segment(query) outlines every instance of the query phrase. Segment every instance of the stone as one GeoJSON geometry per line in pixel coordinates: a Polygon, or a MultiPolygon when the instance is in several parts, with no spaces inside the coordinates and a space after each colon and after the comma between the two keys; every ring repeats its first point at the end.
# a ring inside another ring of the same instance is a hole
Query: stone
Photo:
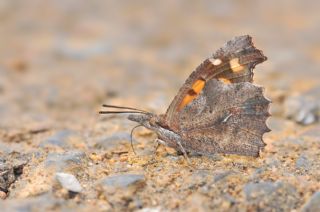
{"type": "Polygon", "coordinates": [[[52,168],[57,171],[75,170],[74,171],[75,173],[87,165],[88,160],[85,153],[81,151],[66,151],[68,152],[60,153],[49,153],[45,161],[44,162],[44,166],[47,168],[52,168]]]}
{"type": "Polygon", "coordinates": [[[276,191],[277,187],[277,185],[271,182],[262,182],[260,183],[250,183],[246,184],[244,188],[244,192],[248,201],[251,201],[259,198],[272,193],[276,191]]]}
{"type": "Polygon", "coordinates": [[[16,179],[15,174],[14,176],[14,171],[12,167],[8,166],[5,164],[0,164],[0,189],[1,191],[8,192],[8,190],[10,186],[16,179]]]}
{"type": "Polygon", "coordinates": [[[320,87],[318,87],[313,89],[299,95],[296,95],[288,97],[284,102],[285,114],[286,117],[292,119],[298,123],[304,125],[309,125],[313,123],[318,122],[320,117],[320,87]]]}
{"type": "Polygon", "coordinates": [[[155,207],[151,208],[144,208],[136,211],[139,212],[161,212],[162,211],[160,207],[155,207]]]}
{"type": "Polygon", "coordinates": [[[64,148],[69,147],[68,143],[67,142],[68,137],[69,137],[74,134],[72,131],[67,130],[63,130],[58,132],[57,133],[43,141],[44,142],[41,142],[39,146],[42,147],[46,147],[50,145],[55,146],[63,147],[64,148]]]}
{"type": "MultiPolygon", "coordinates": [[[[64,57],[69,59],[73,59],[80,60],[89,59],[92,57],[103,54],[103,55],[111,52],[113,48],[111,43],[106,40],[102,40],[96,43],[97,42],[90,44],[86,44],[89,45],[85,48],[80,48],[82,49],[72,47],[68,42],[69,39],[65,37],[58,41],[55,49],[57,56],[64,57]]],[[[84,42],[87,40],[83,41],[84,42]]]]}
{"type": "Polygon", "coordinates": [[[62,203],[62,201],[54,198],[51,194],[46,193],[39,196],[30,198],[22,199],[18,202],[14,199],[6,199],[5,201],[1,202],[0,203],[2,212],[21,211],[25,212],[32,211],[49,211],[51,210],[58,205],[62,203]]]}
{"type": "Polygon", "coordinates": [[[103,186],[121,188],[126,188],[130,186],[144,182],[145,179],[143,175],[137,174],[119,174],[121,175],[116,175],[107,177],[103,179],[101,183],[103,186]]]}
{"type": "Polygon", "coordinates": [[[309,129],[302,134],[303,137],[315,138],[313,139],[319,140],[320,136],[320,125],[315,125],[317,126],[314,126],[310,129],[309,129]]]}
{"type": "Polygon", "coordinates": [[[23,171],[23,167],[27,164],[28,160],[26,156],[16,152],[14,152],[1,158],[0,163],[0,191],[7,193],[9,188],[11,184],[15,182],[17,178],[21,175],[23,171]]]}
{"type": "Polygon", "coordinates": [[[269,117],[271,118],[267,119],[267,123],[268,127],[273,131],[270,133],[274,133],[274,132],[278,133],[282,132],[288,128],[290,128],[293,123],[294,125],[294,122],[287,120],[283,118],[275,117],[269,117]]]}
{"type": "Polygon", "coordinates": [[[300,155],[298,159],[296,161],[296,168],[307,170],[309,170],[312,165],[312,164],[306,155],[300,155]]]}
{"type": "Polygon", "coordinates": [[[236,174],[235,173],[234,171],[225,171],[220,173],[219,173],[214,176],[214,181],[215,183],[224,179],[230,175],[232,174],[236,174]]]}
{"type": "Polygon", "coordinates": [[[187,205],[182,205],[181,207],[181,211],[210,211],[210,207],[209,206],[210,202],[207,196],[206,195],[202,195],[198,193],[193,193],[187,197],[188,201],[187,200],[187,205]]]}
{"type": "Polygon", "coordinates": [[[14,151],[12,147],[4,142],[2,141],[0,141],[0,152],[3,153],[9,154],[10,153],[13,151],[14,151]]]}
{"type": "Polygon", "coordinates": [[[305,206],[303,206],[301,211],[305,212],[309,212],[320,211],[320,191],[318,191],[314,193],[311,197],[304,205],[305,206]]]}
{"type": "Polygon", "coordinates": [[[287,146],[291,146],[302,147],[306,145],[306,141],[300,137],[295,136],[295,137],[293,136],[289,136],[291,137],[286,137],[286,138],[275,141],[273,145],[277,146],[278,147],[287,146]]]}
{"type": "Polygon", "coordinates": [[[45,148],[52,147],[59,147],[63,149],[69,149],[72,147],[83,143],[83,139],[77,133],[70,130],[61,130],[63,131],[58,131],[57,133],[43,141],[39,144],[39,147],[45,148]]]}
{"type": "Polygon", "coordinates": [[[57,181],[58,181],[63,188],[69,191],[73,192],[78,193],[82,191],[82,188],[79,182],[75,176],[71,174],[59,172],[55,175],[57,181]]]}
{"type": "Polygon", "coordinates": [[[118,208],[122,208],[125,209],[127,205],[131,204],[136,205],[134,204],[136,193],[142,190],[145,185],[145,179],[144,175],[138,174],[118,174],[116,175],[108,176],[100,181],[97,186],[97,190],[109,200],[112,204],[118,208]]]}
{"type": "Polygon", "coordinates": [[[126,132],[119,132],[107,137],[103,137],[98,139],[96,144],[95,145],[96,148],[101,148],[107,150],[111,149],[115,147],[124,143],[129,143],[131,138],[130,133],[126,132]]]}
{"type": "Polygon", "coordinates": [[[243,192],[244,192],[247,203],[252,206],[255,210],[262,209],[262,208],[267,211],[271,210],[282,211],[289,211],[295,209],[296,205],[299,201],[299,196],[295,188],[289,184],[279,181],[275,182],[271,182],[265,181],[267,182],[251,183],[253,182],[247,183],[244,187],[243,192]]]}

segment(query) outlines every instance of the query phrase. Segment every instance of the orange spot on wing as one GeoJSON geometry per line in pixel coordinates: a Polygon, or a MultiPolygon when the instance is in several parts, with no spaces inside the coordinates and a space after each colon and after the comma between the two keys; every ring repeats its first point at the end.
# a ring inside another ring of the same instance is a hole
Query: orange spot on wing
{"type": "Polygon", "coordinates": [[[192,86],[193,91],[197,94],[200,93],[203,88],[205,84],[205,81],[201,79],[199,80],[197,80],[192,86]]]}
{"type": "Polygon", "coordinates": [[[180,111],[183,108],[188,104],[194,99],[195,99],[200,92],[201,92],[205,85],[205,81],[201,79],[199,79],[192,85],[192,89],[189,90],[188,93],[183,99],[178,108],[180,111]]]}
{"type": "Polygon", "coordinates": [[[183,108],[190,102],[195,98],[196,98],[196,95],[193,95],[187,94],[184,98],[179,106],[179,108],[177,109],[181,110],[183,108]]]}

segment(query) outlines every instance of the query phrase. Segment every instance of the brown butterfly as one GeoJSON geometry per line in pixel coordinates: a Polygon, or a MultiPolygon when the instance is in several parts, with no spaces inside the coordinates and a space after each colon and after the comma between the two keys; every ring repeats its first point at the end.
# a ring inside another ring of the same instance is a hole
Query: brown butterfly
{"type": "Polygon", "coordinates": [[[180,89],[164,115],[158,115],[134,108],[108,105],[103,105],[104,107],[111,108],[127,109],[127,111],[100,111],[101,114],[120,113],[131,113],[128,117],[129,120],[137,122],[141,125],[157,133],[160,143],[164,144],[186,154],[188,152],[209,155],[216,153],[221,153],[234,154],[258,157],[260,151],[265,145],[262,139],[263,133],[271,131],[266,124],[266,120],[271,114],[268,112],[270,101],[263,96],[263,88],[253,84],[253,70],[256,65],[263,62],[267,59],[260,50],[256,49],[253,44],[250,36],[246,35],[236,37],[229,41],[201,64],[196,69],[189,77],[180,89]]]}

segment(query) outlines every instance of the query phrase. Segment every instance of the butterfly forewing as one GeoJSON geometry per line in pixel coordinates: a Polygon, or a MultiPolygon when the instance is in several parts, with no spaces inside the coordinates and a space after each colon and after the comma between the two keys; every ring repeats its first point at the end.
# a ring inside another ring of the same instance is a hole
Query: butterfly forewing
{"type": "Polygon", "coordinates": [[[217,79],[225,83],[252,82],[253,72],[255,65],[266,60],[266,58],[260,50],[256,49],[253,45],[251,36],[238,36],[226,43],[224,46],[214,53],[212,57],[207,59],[201,64],[196,69],[189,77],[181,88],[169,107],[164,117],[164,124],[175,130],[179,130],[179,124],[178,113],[195,99],[205,87],[208,82],[212,79],[217,79]]]}

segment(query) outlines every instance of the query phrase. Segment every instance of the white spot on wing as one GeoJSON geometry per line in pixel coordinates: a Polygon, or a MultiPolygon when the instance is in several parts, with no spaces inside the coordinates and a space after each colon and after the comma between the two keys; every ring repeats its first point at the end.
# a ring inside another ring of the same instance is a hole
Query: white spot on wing
{"type": "Polygon", "coordinates": [[[244,66],[240,65],[239,60],[239,58],[235,58],[231,60],[230,61],[230,69],[231,67],[232,71],[237,72],[244,70],[244,66]]]}
{"type": "Polygon", "coordinates": [[[232,115],[233,114],[228,114],[230,115],[226,116],[222,122],[223,123],[227,122],[227,121],[232,115]]]}
{"type": "Polygon", "coordinates": [[[221,59],[210,59],[210,61],[211,61],[213,65],[217,66],[221,64],[222,63],[221,59]]]}

